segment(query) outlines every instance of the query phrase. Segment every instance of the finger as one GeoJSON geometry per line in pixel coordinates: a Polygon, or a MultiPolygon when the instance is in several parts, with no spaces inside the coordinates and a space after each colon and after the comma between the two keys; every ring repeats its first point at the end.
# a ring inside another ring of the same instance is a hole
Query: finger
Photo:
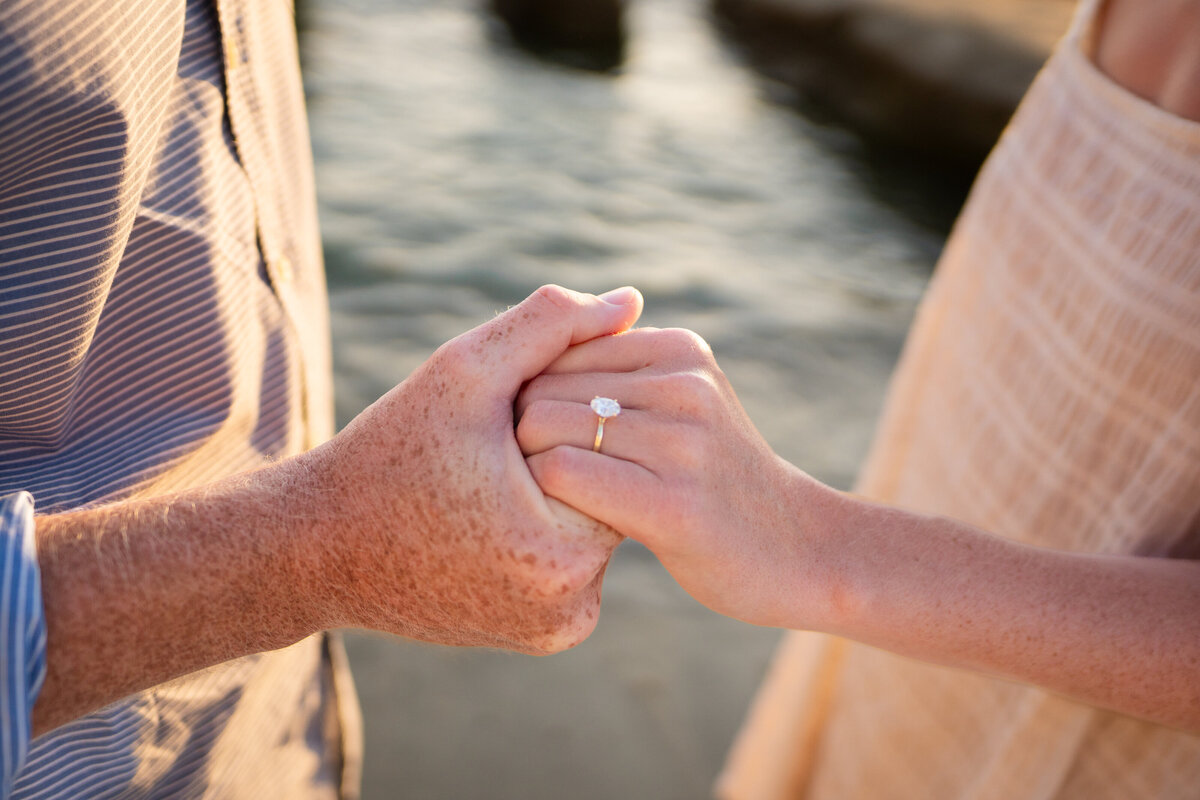
{"type": "Polygon", "coordinates": [[[642,296],[630,286],[599,297],[551,285],[541,287],[523,302],[461,337],[471,356],[470,362],[480,366],[480,378],[515,393],[521,383],[538,374],[572,345],[628,329],[641,316],[642,296]]]}
{"type": "MultiPolygon", "coordinates": [[[[590,407],[581,403],[550,400],[542,400],[528,407],[518,423],[516,435],[523,454],[527,456],[546,451],[561,444],[592,451],[596,439],[600,419],[590,407]]],[[[636,410],[622,409],[620,414],[605,421],[601,438],[600,452],[617,458],[642,461],[638,456],[647,446],[651,432],[648,428],[650,421],[644,413],[636,410]]]]}
{"type": "Polygon", "coordinates": [[[624,410],[645,407],[641,401],[649,392],[642,385],[644,381],[628,373],[542,375],[527,384],[517,397],[514,404],[514,418],[520,420],[532,403],[541,400],[551,400],[574,403],[586,407],[597,396],[615,399],[624,410]]]}
{"type": "Polygon", "coordinates": [[[590,372],[633,372],[658,365],[665,366],[689,359],[694,363],[711,358],[711,348],[697,333],[683,329],[640,328],[627,331],[621,335],[592,340],[569,349],[543,371],[547,374],[556,374],[590,372]]]}
{"type": "MultiPolygon", "coordinates": [[[[564,521],[568,524],[579,544],[588,550],[593,567],[587,572],[593,577],[604,570],[613,551],[620,544],[624,537],[614,529],[601,521],[589,516],[553,497],[546,497],[546,502],[552,514],[558,519],[564,521]]],[[[577,559],[582,559],[576,554],[577,559]]]]}
{"type": "Polygon", "coordinates": [[[653,363],[653,356],[656,351],[656,338],[662,332],[656,328],[639,328],[626,331],[619,336],[605,337],[582,343],[570,348],[545,369],[544,374],[591,372],[608,372],[619,373],[636,371],[653,363]]]}
{"type": "Polygon", "coordinates": [[[596,396],[615,399],[622,408],[656,412],[666,415],[675,415],[696,399],[690,396],[697,393],[707,395],[713,387],[714,380],[708,373],[693,370],[676,373],[666,370],[629,373],[573,373],[539,376],[528,383],[514,401],[514,418],[519,420],[530,404],[540,400],[554,400],[587,404],[596,396]]]}
{"type": "Polygon", "coordinates": [[[573,601],[565,611],[572,621],[563,632],[551,638],[542,649],[543,654],[558,652],[575,647],[590,636],[598,623],[601,610],[602,585],[607,566],[607,560],[589,583],[576,594],[573,601]]]}
{"type": "Polygon", "coordinates": [[[562,446],[527,458],[530,470],[546,495],[560,501],[632,538],[643,540],[645,531],[653,529],[652,521],[657,493],[662,492],[662,483],[653,473],[636,463],[577,448],[562,446]]]}

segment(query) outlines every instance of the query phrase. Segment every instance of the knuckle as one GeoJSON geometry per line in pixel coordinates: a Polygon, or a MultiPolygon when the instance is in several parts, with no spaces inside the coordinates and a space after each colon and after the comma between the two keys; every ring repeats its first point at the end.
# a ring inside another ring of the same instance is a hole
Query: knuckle
{"type": "Polygon", "coordinates": [[[539,399],[534,399],[525,404],[520,416],[517,426],[517,438],[520,443],[523,437],[533,437],[545,426],[551,415],[549,410],[554,406],[550,401],[539,399]]]}
{"type": "Polygon", "coordinates": [[[529,598],[535,602],[552,609],[558,609],[577,602],[595,581],[607,562],[607,552],[604,558],[598,558],[590,552],[565,552],[559,548],[550,548],[539,552],[522,554],[513,562],[518,574],[513,577],[527,589],[529,598]]]}
{"type": "Polygon", "coordinates": [[[570,612],[553,632],[548,632],[537,644],[547,654],[559,653],[576,647],[589,637],[597,625],[599,614],[598,601],[583,604],[570,612]]]}
{"type": "Polygon", "coordinates": [[[680,392],[689,396],[702,396],[706,398],[714,394],[716,387],[713,377],[706,372],[695,370],[687,370],[676,374],[676,379],[680,392]]]}
{"type": "Polygon", "coordinates": [[[516,399],[515,411],[519,417],[525,414],[535,402],[539,401],[544,395],[548,394],[549,386],[545,376],[538,376],[526,383],[519,393],[516,399]]]}
{"type": "Polygon", "coordinates": [[[598,613],[594,613],[589,617],[581,619],[561,636],[556,644],[560,646],[559,652],[574,648],[586,640],[594,630],[598,621],[598,613]]]}
{"type": "Polygon", "coordinates": [[[552,490],[561,485],[561,480],[568,472],[572,457],[571,448],[565,445],[557,445],[542,454],[539,460],[539,469],[538,480],[544,489],[552,490]]]}
{"type": "Polygon", "coordinates": [[[439,347],[430,360],[436,363],[439,371],[448,377],[470,379],[477,369],[479,359],[472,351],[471,341],[465,334],[449,341],[439,347]]]}
{"type": "Polygon", "coordinates": [[[667,328],[656,331],[654,337],[654,348],[665,357],[673,359],[678,359],[685,356],[690,347],[685,336],[687,330],[676,328],[667,328]]]}
{"type": "Polygon", "coordinates": [[[574,292],[555,284],[547,284],[538,288],[530,298],[538,302],[547,303],[558,310],[571,310],[577,303],[577,297],[574,292]]]}
{"type": "Polygon", "coordinates": [[[675,355],[699,363],[706,363],[712,359],[712,350],[708,343],[698,334],[691,330],[680,328],[672,328],[662,330],[664,338],[675,355]]]}
{"type": "Polygon", "coordinates": [[[662,401],[665,407],[670,408],[681,417],[707,419],[719,408],[720,400],[718,387],[712,376],[707,372],[692,370],[671,373],[664,381],[662,401]]]}

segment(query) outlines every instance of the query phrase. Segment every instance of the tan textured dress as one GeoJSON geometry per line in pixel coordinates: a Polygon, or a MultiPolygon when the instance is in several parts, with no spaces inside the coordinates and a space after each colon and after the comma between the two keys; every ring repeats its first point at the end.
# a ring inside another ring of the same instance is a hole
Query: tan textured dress
{"type": "MultiPolygon", "coordinates": [[[[1200,558],[1200,125],[1168,114],[1111,83],[1088,59],[1097,2],[1084,2],[1070,31],[1036,82],[983,171],[944,254],[903,354],[859,488],[863,494],[904,507],[945,514],[1020,541],[1067,550],[1200,558]]],[[[717,788],[727,798],[1087,799],[1200,798],[1200,737],[1078,704],[1035,688],[929,665],[816,634],[792,633],[784,641],[717,788]]]]}

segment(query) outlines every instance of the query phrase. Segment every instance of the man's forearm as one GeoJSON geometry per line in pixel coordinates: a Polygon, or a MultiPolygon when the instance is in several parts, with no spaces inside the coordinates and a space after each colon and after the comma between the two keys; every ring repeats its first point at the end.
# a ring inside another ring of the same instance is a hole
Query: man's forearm
{"type": "Polygon", "coordinates": [[[527,471],[513,436],[512,402],[520,387],[573,344],[628,329],[641,311],[641,296],[629,288],[597,298],[548,285],[508,311],[453,340],[324,445],[295,458],[185,493],[37,519],[37,537],[47,629],[47,679],[34,710],[35,732],[42,732],[141,689],[237,656],[285,646],[326,627],[361,626],[450,644],[499,646],[531,653],[557,652],[583,640],[596,624],[601,576],[619,536],[599,523],[546,500],[527,471]]]}
{"type": "Polygon", "coordinates": [[[311,519],[321,515],[304,482],[304,460],[290,460],[177,495],[120,503],[98,509],[38,517],[36,523],[47,630],[47,678],[33,712],[35,736],[137,691],[232,658],[289,645],[324,627],[322,606],[310,579],[316,554],[311,519]]]}

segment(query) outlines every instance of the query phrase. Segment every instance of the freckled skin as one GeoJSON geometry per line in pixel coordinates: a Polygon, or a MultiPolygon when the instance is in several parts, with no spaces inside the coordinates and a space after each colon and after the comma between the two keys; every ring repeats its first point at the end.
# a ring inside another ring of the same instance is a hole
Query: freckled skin
{"type": "Polygon", "coordinates": [[[452,644],[497,646],[533,653],[557,651],[582,641],[594,623],[601,574],[619,538],[608,528],[557,503],[551,508],[530,476],[513,435],[512,403],[519,388],[531,375],[512,375],[509,363],[518,362],[529,329],[557,311],[552,303],[531,309],[522,307],[447,344],[403,383],[370,407],[333,441],[309,454],[316,482],[337,488],[337,507],[346,509],[335,527],[353,531],[359,545],[351,554],[337,547],[324,559],[339,559],[348,580],[329,589],[338,624],[367,625],[405,635],[452,644]],[[403,422],[419,407],[419,422],[403,422]]]}
{"type": "Polygon", "coordinates": [[[544,286],[518,307],[443,346],[409,378],[362,413],[337,437],[309,453],[178,494],[150,497],[35,520],[47,629],[47,678],[33,712],[36,735],[132,693],[243,654],[287,646],[321,629],[342,626],[371,628],[448,644],[497,646],[530,653],[551,653],[578,644],[594,628],[604,567],[620,537],[610,529],[546,497],[536,485],[514,439],[513,402],[519,388],[572,345],[627,329],[640,313],[641,297],[631,290],[603,299],[544,286]]]}

